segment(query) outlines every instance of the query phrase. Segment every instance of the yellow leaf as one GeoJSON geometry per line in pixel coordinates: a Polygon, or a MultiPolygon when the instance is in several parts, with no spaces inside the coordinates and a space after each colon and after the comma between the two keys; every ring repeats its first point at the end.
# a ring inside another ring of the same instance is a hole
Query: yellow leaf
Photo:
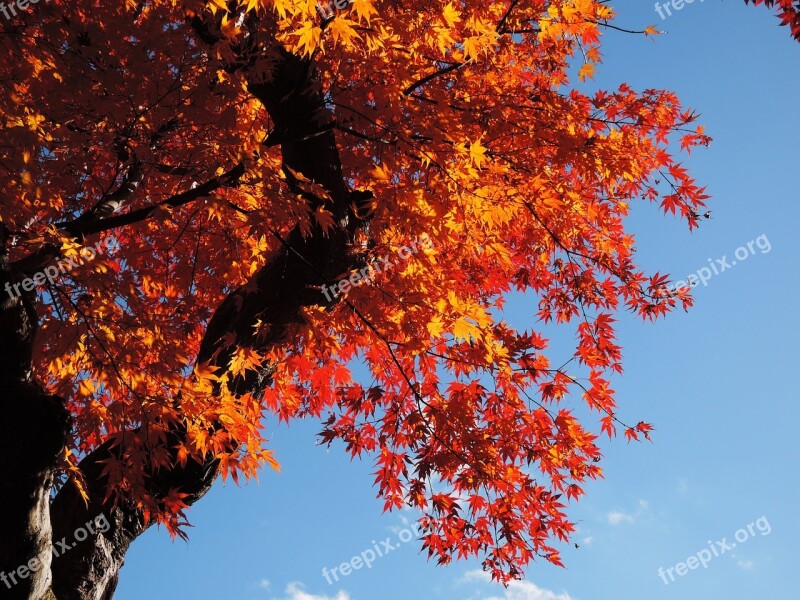
{"type": "Polygon", "coordinates": [[[80,381],[78,390],[81,395],[86,396],[91,396],[96,392],[96,388],[94,382],[90,379],[87,378],[80,381]]]}
{"type": "Polygon", "coordinates": [[[480,138],[475,142],[470,145],[470,157],[471,161],[476,167],[480,168],[485,159],[487,148],[482,146],[480,138]]]}
{"type": "Polygon", "coordinates": [[[440,335],[444,329],[444,325],[441,318],[437,314],[427,325],[428,332],[432,337],[436,337],[440,335]]]}
{"type": "Polygon", "coordinates": [[[479,339],[480,335],[478,328],[476,327],[465,318],[463,317],[457,319],[453,326],[453,334],[457,341],[466,341],[471,338],[479,339]]]}
{"type": "Polygon", "coordinates": [[[373,0],[351,0],[353,8],[353,10],[359,19],[364,19],[369,25],[372,15],[378,15],[378,11],[373,5],[373,0]]]}
{"type": "Polygon", "coordinates": [[[239,347],[236,351],[231,359],[229,369],[234,375],[243,375],[246,370],[255,370],[261,363],[261,358],[256,352],[248,348],[243,348],[239,347]]]}
{"type": "Polygon", "coordinates": [[[298,47],[304,55],[308,56],[312,55],[314,51],[320,44],[321,29],[312,22],[306,21],[298,31],[298,47]]]}
{"type": "Polygon", "coordinates": [[[580,68],[578,76],[581,81],[592,78],[594,74],[595,68],[594,64],[590,63],[585,63],[580,68]]]}
{"type": "Polygon", "coordinates": [[[271,468],[278,472],[281,470],[279,462],[274,458],[274,451],[264,450],[261,457],[271,468]]]}
{"type": "Polygon", "coordinates": [[[330,23],[328,27],[331,32],[335,44],[342,42],[346,45],[352,45],[352,39],[361,39],[361,37],[354,28],[355,22],[343,17],[336,17],[330,23]]]}
{"type": "Polygon", "coordinates": [[[481,47],[477,36],[472,36],[464,38],[463,42],[464,54],[467,61],[475,59],[479,56],[481,47]]]}
{"type": "Polygon", "coordinates": [[[460,16],[461,12],[455,9],[454,5],[452,3],[448,3],[445,7],[443,12],[443,16],[449,27],[453,27],[457,22],[461,21],[460,16]]]}
{"type": "Polygon", "coordinates": [[[371,175],[375,180],[382,181],[389,181],[389,173],[385,166],[381,165],[375,165],[372,170],[371,175]]]}
{"type": "Polygon", "coordinates": [[[216,368],[211,366],[209,363],[203,363],[203,364],[195,366],[194,371],[195,374],[198,379],[204,379],[214,381],[219,381],[219,377],[215,375],[216,368]]]}

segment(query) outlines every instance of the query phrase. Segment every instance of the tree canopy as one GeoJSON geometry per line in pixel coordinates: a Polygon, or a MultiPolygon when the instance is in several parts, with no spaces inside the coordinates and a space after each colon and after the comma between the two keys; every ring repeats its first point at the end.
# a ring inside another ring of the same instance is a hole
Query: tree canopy
{"type": "MultiPolygon", "coordinates": [[[[571,84],[590,77],[600,60],[601,33],[615,26],[612,6],[598,0],[522,0],[442,2],[271,0],[55,1],[18,7],[0,31],[0,261],[3,415],[0,467],[16,481],[0,492],[10,508],[1,518],[0,569],[12,570],[88,520],[107,514],[111,529],[39,570],[11,591],[23,598],[109,598],[128,545],[153,522],[183,536],[187,507],[199,499],[217,477],[252,478],[265,463],[277,468],[261,419],[320,418],[322,440],[374,458],[377,491],[388,511],[407,505],[420,511],[424,547],[438,562],[477,555],[494,577],[506,582],[537,557],[561,564],[554,542],[574,532],[564,502],[581,496],[585,481],[601,476],[598,435],[648,436],[651,426],[619,418],[609,377],[622,371],[614,314],[625,309],[651,320],[692,303],[685,291],[665,292],[670,276],[640,270],[625,219],[634,201],[653,202],[694,229],[704,217],[706,193],[681,164],[686,153],[710,141],[693,113],[669,90],[620,88],[586,94],[571,84]],[[576,338],[574,355],[554,354],[536,322],[572,324],[576,338]],[[502,318],[505,301],[518,292],[531,299],[531,328],[519,330],[502,318]],[[595,410],[596,421],[578,421],[576,402],[595,410]],[[370,371],[368,380],[352,376],[355,363],[370,371]]],[[[774,8],[800,40],[800,5],[791,1],[753,0],[774,8]]]]}

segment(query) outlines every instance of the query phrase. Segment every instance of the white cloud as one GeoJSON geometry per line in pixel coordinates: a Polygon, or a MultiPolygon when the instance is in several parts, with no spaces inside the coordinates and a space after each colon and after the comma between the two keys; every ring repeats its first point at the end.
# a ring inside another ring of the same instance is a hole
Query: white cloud
{"type": "MultiPolygon", "coordinates": [[[[503,590],[503,596],[491,596],[481,597],[480,600],[575,600],[566,593],[557,594],[554,592],[540,587],[529,581],[512,581],[507,588],[503,590]]],[[[491,581],[488,573],[478,569],[466,573],[464,577],[464,581],[473,581],[478,580],[487,582],[491,581]]]]}
{"type": "Polygon", "coordinates": [[[263,579],[258,583],[258,587],[262,589],[267,590],[270,588],[270,582],[267,578],[263,579]]]}
{"type": "Polygon", "coordinates": [[[304,587],[302,583],[297,582],[293,582],[288,584],[285,591],[286,596],[282,600],[351,600],[349,594],[343,591],[339,591],[335,596],[319,595],[310,594],[303,589],[304,587]]]}
{"type": "Polygon", "coordinates": [[[738,562],[738,566],[743,569],[748,570],[753,568],[754,564],[754,562],[749,560],[739,560],[738,562]]]}
{"type": "Polygon", "coordinates": [[[620,511],[612,511],[606,515],[607,520],[610,525],[614,526],[618,525],[622,523],[633,523],[635,519],[634,517],[624,512],[620,511]]]}
{"type": "Polygon", "coordinates": [[[624,511],[611,511],[606,516],[606,520],[610,525],[615,526],[624,523],[633,523],[642,515],[649,512],[649,503],[645,500],[640,499],[638,502],[638,507],[635,513],[631,514],[624,511]]]}

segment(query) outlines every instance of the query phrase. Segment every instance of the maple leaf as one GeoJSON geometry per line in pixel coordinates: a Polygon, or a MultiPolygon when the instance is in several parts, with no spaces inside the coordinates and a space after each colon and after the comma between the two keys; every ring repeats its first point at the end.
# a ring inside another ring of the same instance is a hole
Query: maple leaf
{"type": "Polygon", "coordinates": [[[462,12],[456,9],[452,2],[445,5],[442,15],[445,21],[449,27],[453,27],[462,20],[460,16],[462,12]]]}
{"type": "Polygon", "coordinates": [[[469,153],[471,162],[480,168],[484,161],[487,149],[486,147],[482,146],[480,138],[470,145],[469,153]]]}

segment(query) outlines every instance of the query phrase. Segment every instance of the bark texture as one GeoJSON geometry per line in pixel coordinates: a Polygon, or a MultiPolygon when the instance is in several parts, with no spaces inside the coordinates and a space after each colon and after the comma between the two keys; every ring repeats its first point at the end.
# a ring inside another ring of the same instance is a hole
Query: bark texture
{"type": "MultiPolygon", "coordinates": [[[[14,297],[3,290],[0,302],[0,385],[3,418],[0,422],[0,469],[5,475],[0,490],[0,597],[14,600],[44,597],[50,585],[50,545],[51,535],[49,495],[55,466],[67,438],[69,418],[62,399],[48,394],[31,378],[32,353],[36,335],[37,317],[32,299],[26,295],[14,297]]],[[[5,289],[7,283],[16,283],[7,257],[8,231],[0,224],[0,288],[5,289]]]]}

